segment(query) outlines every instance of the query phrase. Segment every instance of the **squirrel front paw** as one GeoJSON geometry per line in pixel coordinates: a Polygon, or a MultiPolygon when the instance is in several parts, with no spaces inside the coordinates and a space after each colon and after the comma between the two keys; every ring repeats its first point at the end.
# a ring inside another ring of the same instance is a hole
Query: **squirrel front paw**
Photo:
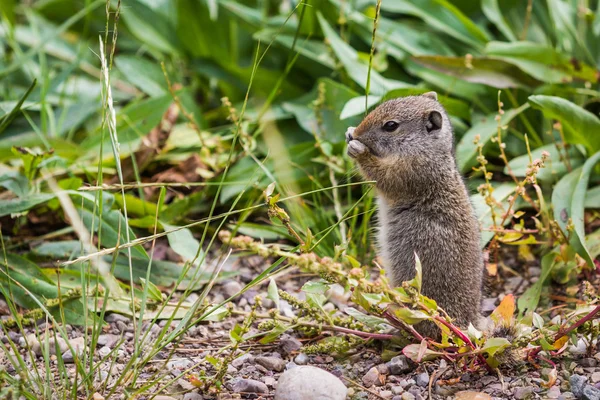
{"type": "Polygon", "coordinates": [[[353,134],[356,128],[354,127],[349,127],[346,132],[345,134],[346,142],[349,143],[353,140],[353,134]]]}
{"type": "Polygon", "coordinates": [[[355,158],[368,153],[368,148],[362,143],[357,140],[350,140],[348,143],[347,153],[350,157],[355,158]]]}

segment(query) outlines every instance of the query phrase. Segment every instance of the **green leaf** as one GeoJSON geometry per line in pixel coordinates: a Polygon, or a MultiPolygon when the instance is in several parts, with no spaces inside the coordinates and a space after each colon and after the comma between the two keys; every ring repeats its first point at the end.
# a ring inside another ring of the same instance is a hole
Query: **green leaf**
{"type": "Polygon", "coordinates": [[[510,41],[516,41],[517,39],[509,25],[506,20],[500,8],[497,0],[482,0],[481,5],[482,10],[485,15],[487,19],[494,23],[500,32],[510,41]]]}
{"type": "Polygon", "coordinates": [[[44,303],[45,299],[58,298],[58,289],[36,264],[18,255],[7,253],[6,258],[7,264],[4,263],[4,257],[0,257],[0,287],[5,291],[4,295],[10,295],[11,299],[17,304],[22,307],[29,308],[38,308],[38,303],[29,296],[27,290],[37,297],[40,302],[44,303]],[[22,285],[25,289],[21,288],[22,285]]]}
{"type": "Polygon", "coordinates": [[[279,298],[278,288],[276,282],[273,278],[270,278],[270,281],[268,287],[267,297],[272,300],[275,304],[276,308],[279,309],[280,297],[279,298]]]}
{"type": "Polygon", "coordinates": [[[487,361],[490,366],[494,367],[498,366],[499,363],[495,356],[497,353],[501,353],[507,348],[511,346],[511,344],[508,339],[501,337],[492,337],[487,339],[482,349],[488,356],[487,361]]]}
{"type": "Polygon", "coordinates": [[[600,121],[597,116],[577,105],[565,99],[553,96],[537,95],[529,96],[529,101],[533,107],[542,111],[546,117],[558,120],[562,123],[566,142],[572,144],[584,144],[592,153],[600,149],[600,121]]]}
{"type": "Polygon", "coordinates": [[[8,215],[21,213],[29,210],[40,204],[42,204],[54,198],[55,196],[54,194],[44,193],[39,193],[30,195],[24,198],[19,198],[7,200],[0,200],[0,217],[8,215]]]}
{"type": "Polygon", "coordinates": [[[165,15],[152,9],[142,2],[138,0],[131,0],[127,2],[127,11],[122,13],[122,17],[130,31],[138,40],[151,48],[164,52],[173,54],[177,52],[178,41],[175,32],[175,28],[165,16],[165,15]]]}
{"type": "Polygon", "coordinates": [[[276,340],[284,333],[290,329],[294,328],[293,327],[292,325],[282,324],[276,324],[276,326],[265,335],[259,342],[259,343],[264,344],[262,345],[271,343],[276,340]]]}
{"type": "Polygon", "coordinates": [[[501,60],[516,66],[521,70],[538,80],[543,82],[561,84],[575,80],[573,79],[595,82],[597,81],[596,71],[590,66],[580,62],[574,64],[570,56],[560,53],[551,47],[531,42],[516,42],[512,43],[500,42],[491,42],[486,45],[485,53],[490,57],[496,60],[501,60]]]}
{"type": "Polygon", "coordinates": [[[422,321],[431,319],[431,317],[419,310],[414,310],[404,307],[394,310],[394,314],[401,320],[409,325],[413,325],[418,323],[422,321]]]}
{"type": "Polygon", "coordinates": [[[11,111],[0,119],[0,135],[4,131],[17,116],[19,113],[23,104],[32,91],[38,81],[35,78],[26,92],[21,96],[19,100],[14,106],[11,111]]]}
{"type": "MultiPolygon", "coordinates": [[[[498,123],[495,119],[497,113],[493,113],[478,121],[474,121],[472,126],[463,136],[457,146],[456,151],[456,156],[459,168],[463,172],[467,172],[475,163],[477,152],[477,147],[474,143],[476,136],[479,136],[479,143],[486,144],[492,137],[497,135],[498,123]]],[[[502,116],[500,123],[502,126],[506,125],[519,114],[529,108],[529,105],[526,103],[515,109],[506,110],[502,116]]]]}
{"type": "Polygon", "coordinates": [[[152,97],[162,96],[168,94],[166,79],[161,69],[156,61],[152,62],[141,57],[129,55],[121,55],[116,58],[115,64],[117,68],[126,79],[148,95],[152,97]]]}
{"type": "MultiPolygon", "coordinates": [[[[367,78],[369,69],[368,64],[364,63],[360,58],[357,51],[341,39],[339,36],[328,23],[319,12],[318,17],[322,29],[333,50],[337,57],[343,65],[349,76],[359,85],[365,89],[367,85],[367,78]]],[[[375,71],[371,69],[370,76],[370,89],[372,94],[382,94],[391,89],[396,88],[403,88],[412,87],[412,85],[407,83],[392,80],[385,78],[375,71]]]]}
{"type": "MultiPolygon", "coordinates": [[[[203,257],[203,252],[200,248],[200,244],[197,239],[195,239],[191,231],[187,228],[183,228],[173,232],[168,233],[167,237],[171,248],[186,261],[193,261],[196,265],[203,257]]],[[[171,231],[179,227],[161,222],[165,231],[171,231]]]]}
{"type": "Polygon", "coordinates": [[[488,58],[474,57],[467,61],[466,57],[461,57],[439,56],[435,55],[433,56],[416,56],[412,59],[417,63],[431,69],[468,82],[482,84],[496,88],[502,89],[509,88],[525,88],[537,86],[538,82],[513,65],[504,61],[488,58]]]}
{"type": "Polygon", "coordinates": [[[97,326],[101,327],[107,324],[102,320],[101,320],[97,314],[92,312],[86,312],[82,299],[77,298],[63,300],[60,306],[50,307],[48,310],[57,321],[67,324],[81,326],[97,326]]]}
{"type": "Polygon", "coordinates": [[[520,315],[523,315],[529,311],[533,311],[537,308],[543,287],[547,281],[554,267],[557,265],[556,261],[557,253],[553,251],[542,256],[541,265],[541,274],[538,280],[525,291],[518,299],[517,303],[520,315]]]}
{"type": "Polygon", "coordinates": [[[559,181],[554,189],[552,196],[552,202],[554,206],[554,217],[565,234],[569,235],[569,243],[580,256],[585,259],[590,268],[594,268],[594,262],[586,246],[585,239],[584,213],[585,209],[585,198],[589,179],[593,168],[600,160],[600,151],[589,158],[582,167],[578,168],[565,176],[559,181]],[[574,228],[572,232],[567,232],[567,226],[570,220],[572,221],[574,228]]]}
{"type": "Polygon", "coordinates": [[[389,325],[385,319],[371,315],[365,314],[351,307],[349,307],[344,309],[344,312],[352,317],[358,321],[372,328],[379,329],[386,329],[389,325]]]}
{"type": "Polygon", "coordinates": [[[152,300],[161,301],[163,300],[161,291],[158,287],[151,282],[143,278],[140,278],[141,285],[144,290],[147,285],[148,289],[148,294],[152,300]]]}
{"type": "Polygon", "coordinates": [[[429,25],[438,30],[445,35],[448,35],[471,46],[476,49],[481,49],[485,43],[489,40],[486,34],[472,21],[457,8],[448,1],[444,0],[396,0],[390,1],[382,2],[382,10],[412,15],[421,18],[429,25]]]}

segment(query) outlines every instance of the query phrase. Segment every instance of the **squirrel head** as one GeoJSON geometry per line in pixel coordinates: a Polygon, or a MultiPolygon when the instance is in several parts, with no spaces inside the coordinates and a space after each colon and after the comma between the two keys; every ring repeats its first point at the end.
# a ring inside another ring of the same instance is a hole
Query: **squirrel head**
{"type": "Polygon", "coordinates": [[[439,103],[435,92],[429,92],[418,96],[412,96],[386,101],[373,110],[356,128],[349,128],[346,134],[349,156],[356,160],[365,178],[377,181],[379,190],[397,191],[399,185],[405,187],[407,183],[418,185],[419,181],[432,179],[439,169],[455,169],[453,150],[453,136],[451,124],[443,106],[439,103]]]}

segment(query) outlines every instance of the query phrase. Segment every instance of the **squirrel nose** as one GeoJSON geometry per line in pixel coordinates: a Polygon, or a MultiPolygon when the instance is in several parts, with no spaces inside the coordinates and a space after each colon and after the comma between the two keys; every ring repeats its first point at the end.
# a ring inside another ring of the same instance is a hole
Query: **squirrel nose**
{"type": "Polygon", "coordinates": [[[346,132],[345,134],[346,138],[346,142],[348,143],[352,140],[354,140],[353,135],[352,135],[355,129],[354,127],[349,127],[346,132]]]}

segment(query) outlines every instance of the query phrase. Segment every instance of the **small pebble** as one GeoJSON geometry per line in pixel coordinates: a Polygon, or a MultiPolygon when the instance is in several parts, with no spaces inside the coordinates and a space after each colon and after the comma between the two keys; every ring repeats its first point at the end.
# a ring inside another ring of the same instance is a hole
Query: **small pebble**
{"type": "Polygon", "coordinates": [[[238,393],[253,393],[268,394],[268,387],[262,382],[251,379],[235,379],[231,387],[233,392],[238,393]]]}
{"type": "MultiPolygon", "coordinates": [[[[319,368],[308,366],[298,366],[282,374],[278,381],[274,400],[346,400],[346,395],[348,390],[340,380],[328,372],[319,368]]],[[[358,394],[353,397],[357,398],[358,394]]]]}
{"type": "Polygon", "coordinates": [[[379,377],[379,372],[376,367],[372,367],[363,377],[362,379],[363,385],[367,388],[369,388],[375,384],[379,377]]]}
{"type": "Polygon", "coordinates": [[[518,387],[514,389],[513,395],[516,400],[523,400],[532,398],[534,392],[534,388],[532,386],[529,386],[525,387],[518,387]]]}
{"type": "Polygon", "coordinates": [[[294,362],[298,365],[305,365],[308,363],[309,359],[309,358],[306,354],[302,353],[300,353],[294,358],[294,362]]]}
{"type": "Polygon", "coordinates": [[[421,387],[427,387],[429,384],[430,377],[428,373],[427,372],[423,372],[423,373],[417,375],[416,380],[417,385],[421,387]]]}
{"type": "Polygon", "coordinates": [[[403,355],[398,355],[400,356],[393,357],[389,362],[385,363],[388,368],[389,374],[395,375],[399,375],[403,374],[412,370],[412,368],[407,357],[403,355]]]}
{"type": "Polygon", "coordinates": [[[272,371],[282,372],[286,366],[286,361],[280,358],[272,357],[255,357],[254,361],[265,368],[272,371]]]}

